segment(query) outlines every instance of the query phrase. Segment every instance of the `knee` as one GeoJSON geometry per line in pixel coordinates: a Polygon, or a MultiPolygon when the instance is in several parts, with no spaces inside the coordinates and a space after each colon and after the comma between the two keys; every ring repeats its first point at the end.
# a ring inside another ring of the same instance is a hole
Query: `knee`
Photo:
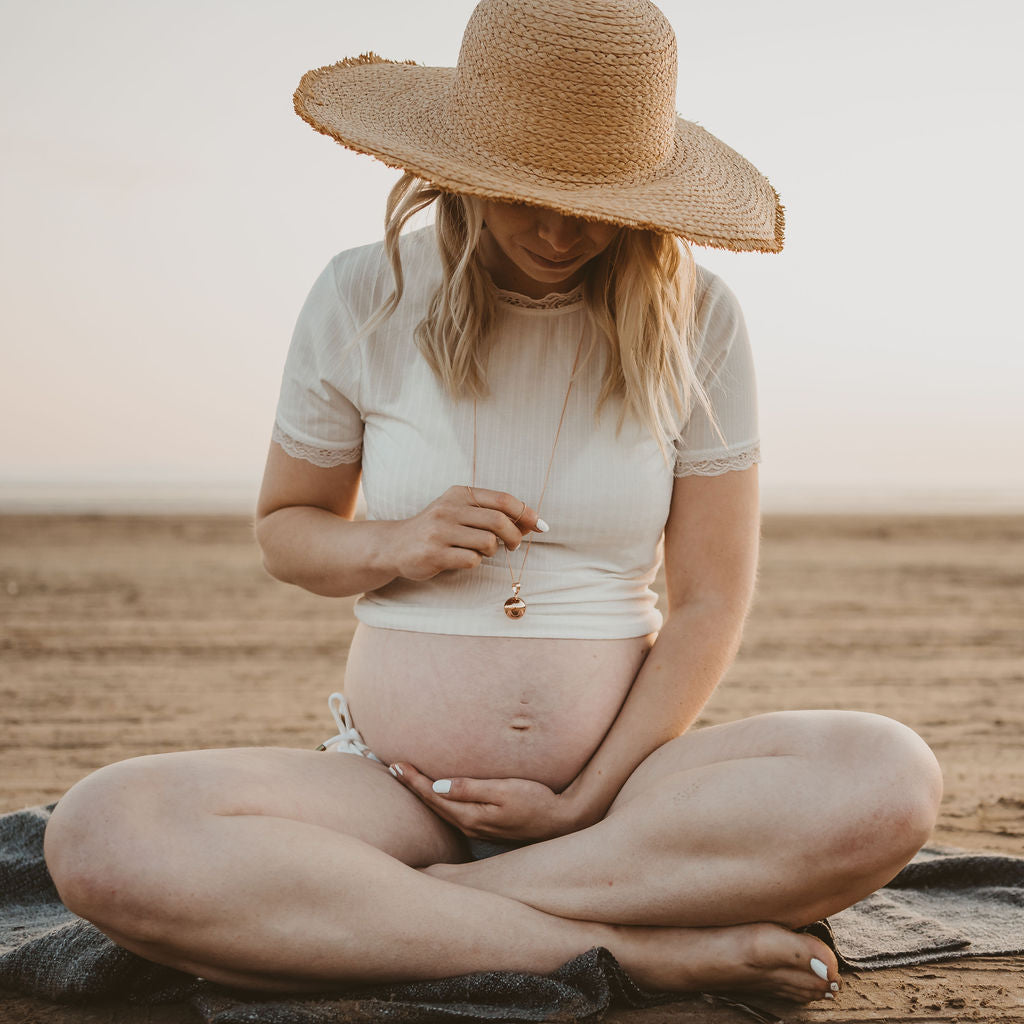
{"type": "Polygon", "coordinates": [[[850,819],[841,843],[850,855],[894,865],[893,873],[909,861],[928,840],[936,823],[942,794],[942,774],[936,758],[922,738],[910,728],[890,718],[869,713],[849,712],[835,731],[833,741],[839,753],[842,773],[850,782],[850,819]]]}
{"type": "Polygon", "coordinates": [[[144,757],[114,764],[97,771],[74,786],[58,803],[45,830],[44,845],[45,862],[61,899],[72,912],[112,931],[147,938],[154,933],[160,899],[154,898],[153,873],[159,869],[161,833],[153,808],[159,805],[159,757],[144,757]]]}
{"type": "Polygon", "coordinates": [[[902,723],[879,715],[868,715],[863,727],[861,758],[874,761],[881,806],[895,808],[894,825],[898,824],[915,852],[928,840],[937,820],[943,789],[941,769],[932,751],[918,734],[902,723]]]}

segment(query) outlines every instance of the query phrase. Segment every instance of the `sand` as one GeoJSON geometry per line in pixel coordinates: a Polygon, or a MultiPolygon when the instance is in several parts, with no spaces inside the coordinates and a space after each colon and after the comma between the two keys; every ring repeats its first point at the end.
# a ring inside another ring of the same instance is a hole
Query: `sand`
{"type": "MultiPolygon", "coordinates": [[[[333,730],[324,699],[340,682],[345,649],[354,625],[351,599],[322,599],[273,581],[263,573],[247,521],[234,517],[11,516],[0,517],[0,812],[55,799],[80,777],[103,764],[140,753],[189,747],[273,744],[312,747],[333,730]]],[[[767,517],[758,595],[739,658],[701,717],[701,724],[718,723],[777,708],[852,708],[881,712],[910,724],[932,745],[944,769],[946,790],[935,842],[983,851],[1024,853],[1024,516],[776,517],[767,517]]],[[[801,1008],[759,1002],[787,1021],[1024,1021],[1024,959],[991,958],[849,976],[838,1005],[801,1008]]],[[[61,1007],[0,993],[0,1021],[184,1023],[195,1019],[185,1007],[61,1007]]],[[[725,1022],[748,1019],[734,1009],[683,1006],[610,1016],[615,1022],[725,1022]]]]}

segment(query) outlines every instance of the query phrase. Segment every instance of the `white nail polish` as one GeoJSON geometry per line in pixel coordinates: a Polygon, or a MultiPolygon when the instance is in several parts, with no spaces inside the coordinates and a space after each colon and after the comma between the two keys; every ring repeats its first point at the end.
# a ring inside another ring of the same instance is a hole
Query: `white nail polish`
{"type": "Polygon", "coordinates": [[[393,766],[388,766],[388,772],[394,776],[392,777],[398,778],[398,773],[395,767],[393,766]]]}
{"type": "Polygon", "coordinates": [[[828,980],[828,971],[827,967],[823,962],[816,958],[812,958],[810,961],[810,967],[813,973],[823,980],[828,980]]]}
{"type": "Polygon", "coordinates": [[[442,779],[434,781],[432,788],[434,792],[442,795],[450,793],[452,782],[450,779],[442,779]]]}
{"type": "Polygon", "coordinates": [[[824,997],[828,999],[834,999],[834,995],[830,992],[826,993],[825,993],[824,997]]]}
{"type": "Polygon", "coordinates": [[[538,531],[544,533],[548,532],[550,528],[546,522],[542,519],[538,518],[536,523],[536,527],[538,531]]]}
{"type": "Polygon", "coordinates": [[[833,982],[829,985],[832,992],[839,992],[839,986],[837,982],[833,982]]]}

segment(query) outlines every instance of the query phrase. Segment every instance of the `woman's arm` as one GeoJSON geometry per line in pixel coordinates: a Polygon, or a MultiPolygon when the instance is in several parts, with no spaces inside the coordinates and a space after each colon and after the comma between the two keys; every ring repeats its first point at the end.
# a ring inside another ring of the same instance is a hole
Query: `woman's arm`
{"type": "Polygon", "coordinates": [[[665,568],[668,602],[668,617],[610,730],[584,770],[562,794],[577,829],[601,819],[631,773],[655,749],[684,732],[692,724],[736,655],[755,584],[759,541],[759,508],[757,466],[712,477],[689,476],[676,479],[665,535],[665,568]]]}
{"type": "Polygon", "coordinates": [[[399,576],[422,581],[446,570],[475,568],[485,555],[494,556],[499,538],[512,550],[518,547],[524,534],[536,528],[537,513],[511,495],[480,488],[452,487],[413,518],[393,521],[354,521],[361,469],[359,462],[325,469],[289,455],[277,444],[272,442],[257,507],[256,535],[267,571],[276,578],[324,596],[350,596],[380,587],[399,576]]]}
{"type": "Polygon", "coordinates": [[[388,524],[353,522],[361,473],[360,462],[325,469],[286,454],[276,442],[271,444],[257,507],[255,530],[266,570],[276,578],[324,596],[346,596],[381,586],[395,577],[380,555],[385,548],[388,524]]]}

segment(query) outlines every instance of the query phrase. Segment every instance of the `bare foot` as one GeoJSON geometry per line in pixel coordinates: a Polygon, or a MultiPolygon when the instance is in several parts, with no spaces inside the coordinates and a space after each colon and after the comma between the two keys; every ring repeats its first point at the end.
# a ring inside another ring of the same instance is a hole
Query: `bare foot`
{"type": "Polygon", "coordinates": [[[609,948],[635,981],[643,987],[656,990],[757,992],[800,1002],[824,998],[833,991],[831,983],[839,984],[837,959],[827,945],[810,935],[795,933],[775,924],[757,923],[727,927],[687,928],[616,927],[616,943],[609,948]],[[811,968],[812,958],[825,966],[827,979],[820,978],[811,968]]]}
{"type": "MultiPolygon", "coordinates": [[[[638,984],[651,990],[756,992],[803,1003],[833,995],[840,987],[836,957],[826,944],[815,938],[768,922],[733,926],[693,928],[625,926],[607,926],[609,939],[604,943],[638,984]],[[824,980],[811,969],[812,958],[825,968],[828,977],[824,980]]],[[[466,884],[462,873],[466,864],[436,864],[422,870],[431,876],[466,884]]]]}

